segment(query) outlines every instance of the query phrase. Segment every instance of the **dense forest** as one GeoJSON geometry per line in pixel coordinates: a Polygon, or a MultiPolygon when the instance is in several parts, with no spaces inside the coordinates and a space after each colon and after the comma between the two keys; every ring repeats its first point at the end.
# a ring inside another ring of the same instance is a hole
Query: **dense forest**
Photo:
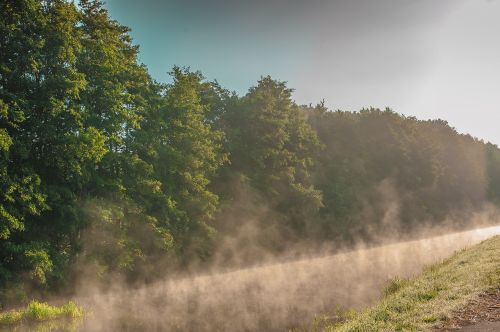
{"type": "Polygon", "coordinates": [[[457,132],[443,120],[424,121],[385,110],[370,108],[357,112],[331,111],[320,101],[316,106],[296,104],[286,83],[264,76],[241,97],[187,68],[173,67],[170,84],[155,82],[138,59],[139,48],[132,43],[128,28],[111,19],[99,1],[83,0],[78,5],[62,0],[1,0],[0,11],[0,302],[23,298],[30,291],[46,292],[69,288],[80,275],[92,275],[104,279],[118,275],[127,280],[152,280],[171,269],[206,264],[217,260],[233,263],[235,253],[241,253],[240,259],[250,263],[256,251],[279,253],[293,246],[326,244],[353,239],[375,240],[374,234],[391,231],[408,233],[422,225],[439,225],[457,215],[500,203],[500,151],[497,146],[457,132]]]}

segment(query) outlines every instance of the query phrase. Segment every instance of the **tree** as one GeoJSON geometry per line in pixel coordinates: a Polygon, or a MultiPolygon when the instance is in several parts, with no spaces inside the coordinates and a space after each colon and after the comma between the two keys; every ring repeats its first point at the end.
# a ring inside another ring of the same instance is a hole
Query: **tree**
{"type": "Polygon", "coordinates": [[[148,171],[144,173],[146,182],[155,186],[155,190],[146,190],[157,198],[146,196],[138,189],[134,192],[147,207],[145,212],[154,217],[160,227],[173,235],[175,247],[180,251],[193,250],[198,257],[205,257],[209,254],[210,238],[215,230],[209,225],[218,204],[218,197],[208,189],[211,177],[228,158],[222,149],[223,133],[213,129],[207,118],[210,109],[201,103],[200,91],[207,88],[200,73],[175,67],[172,71],[173,83],[165,87],[156,107],[150,108],[147,114],[141,122],[141,129],[134,134],[133,147],[135,155],[143,166],[148,171]]]}
{"type": "Polygon", "coordinates": [[[310,171],[314,163],[313,158],[320,145],[316,135],[311,129],[299,107],[291,99],[292,90],[283,82],[276,81],[269,77],[264,77],[239,101],[230,103],[222,119],[227,137],[227,145],[231,158],[231,163],[226,173],[227,177],[246,179],[251,187],[257,190],[271,210],[276,212],[282,225],[297,233],[305,230],[308,222],[321,205],[321,193],[312,186],[310,171]]]}

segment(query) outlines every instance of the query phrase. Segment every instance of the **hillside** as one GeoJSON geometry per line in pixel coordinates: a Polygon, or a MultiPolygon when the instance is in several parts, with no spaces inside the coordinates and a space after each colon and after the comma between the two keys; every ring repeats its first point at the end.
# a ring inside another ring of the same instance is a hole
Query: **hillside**
{"type": "MultiPolygon", "coordinates": [[[[426,268],[420,276],[408,279],[395,279],[386,287],[384,298],[373,306],[363,311],[344,314],[344,321],[336,324],[328,323],[323,327],[319,319],[316,328],[323,328],[327,331],[391,331],[428,330],[464,324],[456,317],[465,312],[464,308],[479,308],[478,304],[493,293],[497,293],[500,289],[500,236],[496,236],[477,245],[457,252],[449,258],[426,268]]],[[[482,317],[479,312],[475,316],[482,317]]]]}

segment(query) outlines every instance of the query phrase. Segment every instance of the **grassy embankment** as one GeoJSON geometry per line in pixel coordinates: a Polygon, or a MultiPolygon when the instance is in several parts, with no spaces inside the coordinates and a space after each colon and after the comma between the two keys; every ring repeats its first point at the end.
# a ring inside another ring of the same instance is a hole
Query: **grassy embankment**
{"type": "Polygon", "coordinates": [[[73,318],[82,317],[84,313],[82,308],[78,306],[73,302],[69,302],[59,307],[36,301],[33,301],[28,304],[26,308],[21,310],[13,310],[4,312],[0,312],[0,327],[16,325],[27,323],[27,324],[51,320],[66,318],[73,318]]]}
{"type": "Polygon", "coordinates": [[[500,236],[496,236],[477,245],[457,252],[450,257],[438,263],[427,267],[420,276],[408,279],[393,279],[384,290],[384,297],[373,306],[362,311],[344,313],[340,322],[334,323],[329,323],[321,319],[316,320],[314,330],[335,331],[422,331],[443,326],[451,319],[455,310],[462,308],[485,291],[493,289],[500,289],[500,236]]]}

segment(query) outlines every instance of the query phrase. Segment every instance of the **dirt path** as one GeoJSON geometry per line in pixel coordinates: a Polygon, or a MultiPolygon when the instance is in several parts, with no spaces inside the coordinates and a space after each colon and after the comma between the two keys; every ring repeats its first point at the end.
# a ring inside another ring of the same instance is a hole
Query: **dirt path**
{"type": "Polygon", "coordinates": [[[464,327],[459,331],[463,332],[496,332],[500,331],[500,321],[492,322],[486,321],[476,324],[464,327]]]}
{"type": "Polygon", "coordinates": [[[471,302],[463,309],[456,312],[454,316],[445,327],[444,331],[452,331],[459,330],[465,332],[479,332],[500,331],[500,288],[480,295],[479,298],[471,302]]]}

